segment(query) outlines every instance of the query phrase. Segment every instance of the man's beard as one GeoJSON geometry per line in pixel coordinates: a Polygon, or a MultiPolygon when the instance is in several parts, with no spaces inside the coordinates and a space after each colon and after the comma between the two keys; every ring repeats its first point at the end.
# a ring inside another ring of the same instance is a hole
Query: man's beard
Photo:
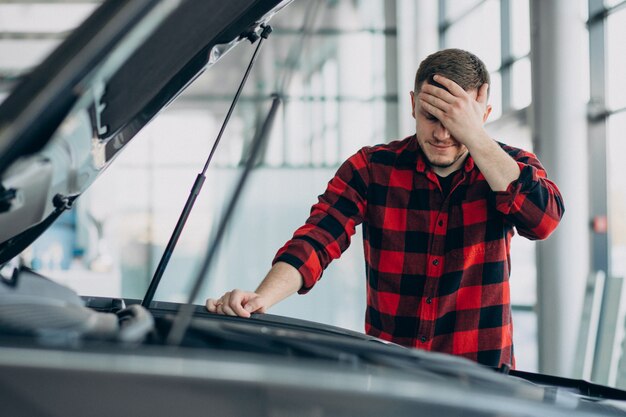
{"type": "Polygon", "coordinates": [[[467,149],[466,151],[460,153],[449,163],[443,164],[439,163],[435,163],[432,161],[430,159],[426,153],[424,153],[428,162],[431,167],[441,168],[444,169],[449,167],[453,165],[461,158],[467,155],[468,153],[467,149]]]}

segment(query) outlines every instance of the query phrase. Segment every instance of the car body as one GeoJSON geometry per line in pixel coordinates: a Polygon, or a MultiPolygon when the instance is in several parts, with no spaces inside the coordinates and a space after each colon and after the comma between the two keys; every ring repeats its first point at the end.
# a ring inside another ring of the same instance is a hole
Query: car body
{"type": "Polygon", "coordinates": [[[135,0],[128,2],[109,0],[103,4],[22,82],[0,106],[0,262],[3,266],[0,288],[0,406],[3,415],[55,416],[74,415],[165,415],[370,416],[393,415],[446,416],[568,416],[626,415],[626,392],[555,377],[485,367],[458,357],[406,348],[355,332],[300,320],[258,313],[250,319],[213,315],[200,306],[188,306],[191,315],[181,343],[170,343],[168,336],[184,308],[182,304],[153,301],[145,309],[139,300],[86,296],[78,297],[74,292],[15,262],[17,256],[40,236],[96,180],[134,136],[195,79],[229,49],[242,42],[255,41],[273,15],[291,0],[211,0],[163,1],[135,0]]]}

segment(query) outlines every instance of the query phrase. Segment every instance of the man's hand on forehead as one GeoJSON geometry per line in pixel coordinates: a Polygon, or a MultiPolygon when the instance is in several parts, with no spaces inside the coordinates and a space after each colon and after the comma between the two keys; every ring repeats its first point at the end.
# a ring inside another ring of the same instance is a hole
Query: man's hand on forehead
{"type": "Polygon", "coordinates": [[[435,75],[432,80],[443,87],[439,87],[428,83],[422,83],[421,90],[417,96],[422,109],[437,118],[456,140],[466,145],[485,131],[483,127],[487,114],[487,98],[488,84],[483,84],[477,92],[474,90],[466,91],[453,81],[440,75],[435,75]]]}

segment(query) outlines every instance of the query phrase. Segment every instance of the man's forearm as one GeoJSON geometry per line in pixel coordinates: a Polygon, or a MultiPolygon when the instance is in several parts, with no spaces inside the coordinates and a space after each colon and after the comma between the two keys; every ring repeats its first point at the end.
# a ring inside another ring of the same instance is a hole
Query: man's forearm
{"type": "Polygon", "coordinates": [[[270,270],[255,292],[267,300],[267,306],[268,308],[298,291],[303,286],[303,278],[296,268],[285,262],[277,262],[270,270]]]}
{"type": "Polygon", "coordinates": [[[475,141],[471,144],[466,145],[473,159],[493,191],[505,191],[511,183],[519,178],[520,170],[517,162],[500,147],[494,140],[488,137],[485,132],[485,136],[475,141]]]}

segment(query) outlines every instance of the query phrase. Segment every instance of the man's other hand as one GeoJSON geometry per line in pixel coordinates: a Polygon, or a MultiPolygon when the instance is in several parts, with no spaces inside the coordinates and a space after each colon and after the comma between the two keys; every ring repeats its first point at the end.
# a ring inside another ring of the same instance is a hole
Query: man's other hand
{"type": "Polygon", "coordinates": [[[234,290],[227,292],[217,300],[210,298],[206,300],[206,307],[209,312],[225,315],[244,317],[249,318],[252,313],[265,313],[267,306],[266,300],[261,296],[254,292],[243,291],[235,288],[234,290]]]}

